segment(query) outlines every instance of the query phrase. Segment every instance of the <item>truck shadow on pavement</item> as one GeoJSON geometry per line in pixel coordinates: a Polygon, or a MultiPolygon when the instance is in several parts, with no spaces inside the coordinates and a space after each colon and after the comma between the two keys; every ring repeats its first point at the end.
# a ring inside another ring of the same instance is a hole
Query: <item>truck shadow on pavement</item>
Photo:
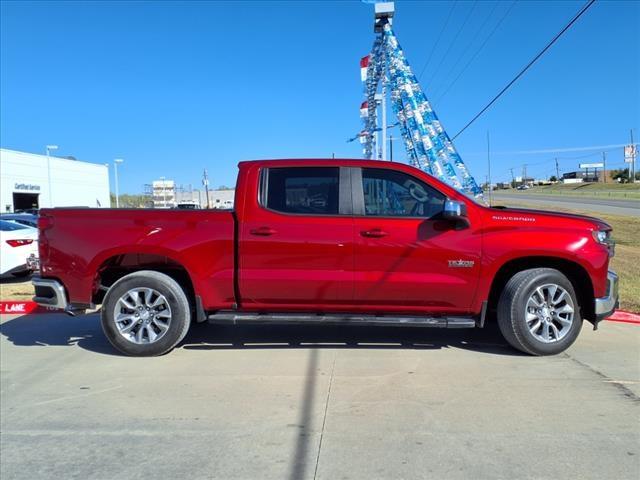
{"type": "MultiPolygon", "coordinates": [[[[433,328],[407,327],[387,327],[316,325],[211,325],[205,324],[193,324],[186,337],[177,348],[186,350],[263,349],[409,349],[432,350],[447,348],[455,348],[492,354],[515,356],[521,355],[504,341],[496,326],[491,324],[483,329],[465,329],[449,330],[433,328]]],[[[0,327],[0,333],[16,346],[32,347],[55,346],[77,346],[92,352],[109,355],[120,355],[110,344],[102,332],[99,315],[95,314],[73,317],[63,314],[29,314],[3,321],[0,327]]]]}
{"type": "Polygon", "coordinates": [[[200,324],[192,326],[188,335],[179,347],[188,350],[261,349],[397,349],[432,350],[447,348],[455,348],[499,355],[518,356],[522,354],[510,347],[502,337],[496,325],[490,325],[483,329],[459,329],[451,330],[432,328],[398,326],[400,327],[319,325],[215,325],[200,324]]]}
{"type": "Polygon", "coordinates": [[[30,314],[21,316],[8,320],[4,320],[0,326],[0,333],[16,346],[32,347],[55,346],[71,346],[76,345],[90,351],[98,353],[116,355],[117,353],[105,337],[101,328],[99,315],[95,314],[74,317],[61,313],[47,313],[43,314],[30,314]]]}

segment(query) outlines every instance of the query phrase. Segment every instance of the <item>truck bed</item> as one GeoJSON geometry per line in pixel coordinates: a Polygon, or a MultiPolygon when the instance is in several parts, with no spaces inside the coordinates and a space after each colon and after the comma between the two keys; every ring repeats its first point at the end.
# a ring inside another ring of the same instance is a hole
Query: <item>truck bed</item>
{"type": "Polygon", "coordinates": [[[103,209],[58,208],[40,210],[41,220],[40,256],[43,266],[42,275],[59,279],[67,288],[72,304],[90,305],[100,288],[98,277],[104,266],[118,263],[125,270],[129,264],[138,268],[146,263],[151,264],[157,262],[174,263],[189,272],[193,289],[205,308],[218,309],[231,307],[234,301],[234,240],[235,220],[233,211],[201,210],[103,209]]]}

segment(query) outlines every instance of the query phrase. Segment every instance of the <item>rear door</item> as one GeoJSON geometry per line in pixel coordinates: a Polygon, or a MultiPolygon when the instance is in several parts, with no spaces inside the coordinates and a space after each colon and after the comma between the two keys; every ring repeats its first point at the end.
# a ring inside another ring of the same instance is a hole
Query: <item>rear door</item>
{"type": "Polygon", "coordinates": [[[355,285],[354,302],[358,305],[368,305],[375,311],[400,311],[417,310],[432,313],[466,313],[471,305],[479,277],[481,244],[478,224],[462,228],[441,217],[445,196],[418,178],[400,171],[389,169],[364,168],[354,175],[355,219],[355,285]]]}
{"type": "Polygon", "coordinates": [[[240,226],[239,286],[243,307],[256,308],[263,306],[308,310],[349,304],[353,298],[353,224],[349,169],[336,167],[306,167],[291,167],[262,168],[259,175],[258,205],[247,214],[240,226]]]}

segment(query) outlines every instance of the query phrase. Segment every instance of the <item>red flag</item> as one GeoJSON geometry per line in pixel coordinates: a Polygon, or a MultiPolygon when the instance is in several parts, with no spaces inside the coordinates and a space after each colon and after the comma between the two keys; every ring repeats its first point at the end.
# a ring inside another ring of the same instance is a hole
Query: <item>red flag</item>
{"type": "Polygon", "coordinates": [[[367,56],[361,58],[360,62],[361,74],[361,79],[363,82],[366,81],[367,75],[367,71],[369,63],[369,58],[370,58],[367,54],[367,56]]]}
{"type": "Polygon", "coordinates": [[[363,101],[360,107],[360,116],[363,117],[367,117],[368,115],[368,103],[367,101],[363,101]]]}

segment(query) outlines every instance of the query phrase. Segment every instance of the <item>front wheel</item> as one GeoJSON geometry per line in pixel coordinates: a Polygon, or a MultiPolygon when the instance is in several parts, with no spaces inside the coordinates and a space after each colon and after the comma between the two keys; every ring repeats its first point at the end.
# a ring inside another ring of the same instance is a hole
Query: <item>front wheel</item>
{"type": "Polygon", "coordinates": [[[183,290],[177,282],[167,275],[153,271],[140,271],[122,277],[108,290],[103,302],[101,316],[102,329],[110,342],[118,351],[131,356],[154,356],[163,354],[174,348],[185,336],[190,325],[190,308],[188,300],[183,290]]]}
{"type": "Polygon", "coordinates": [[[566,350],[576,339],[580,331],[582,323],[579,306],[572,283],[560,271],[549,268],[537,268],[518,272],[508,281],[499,299],[497,315],[499,327],[507,342],[520,351],[534,355],[553,355],[566,350]]]}

